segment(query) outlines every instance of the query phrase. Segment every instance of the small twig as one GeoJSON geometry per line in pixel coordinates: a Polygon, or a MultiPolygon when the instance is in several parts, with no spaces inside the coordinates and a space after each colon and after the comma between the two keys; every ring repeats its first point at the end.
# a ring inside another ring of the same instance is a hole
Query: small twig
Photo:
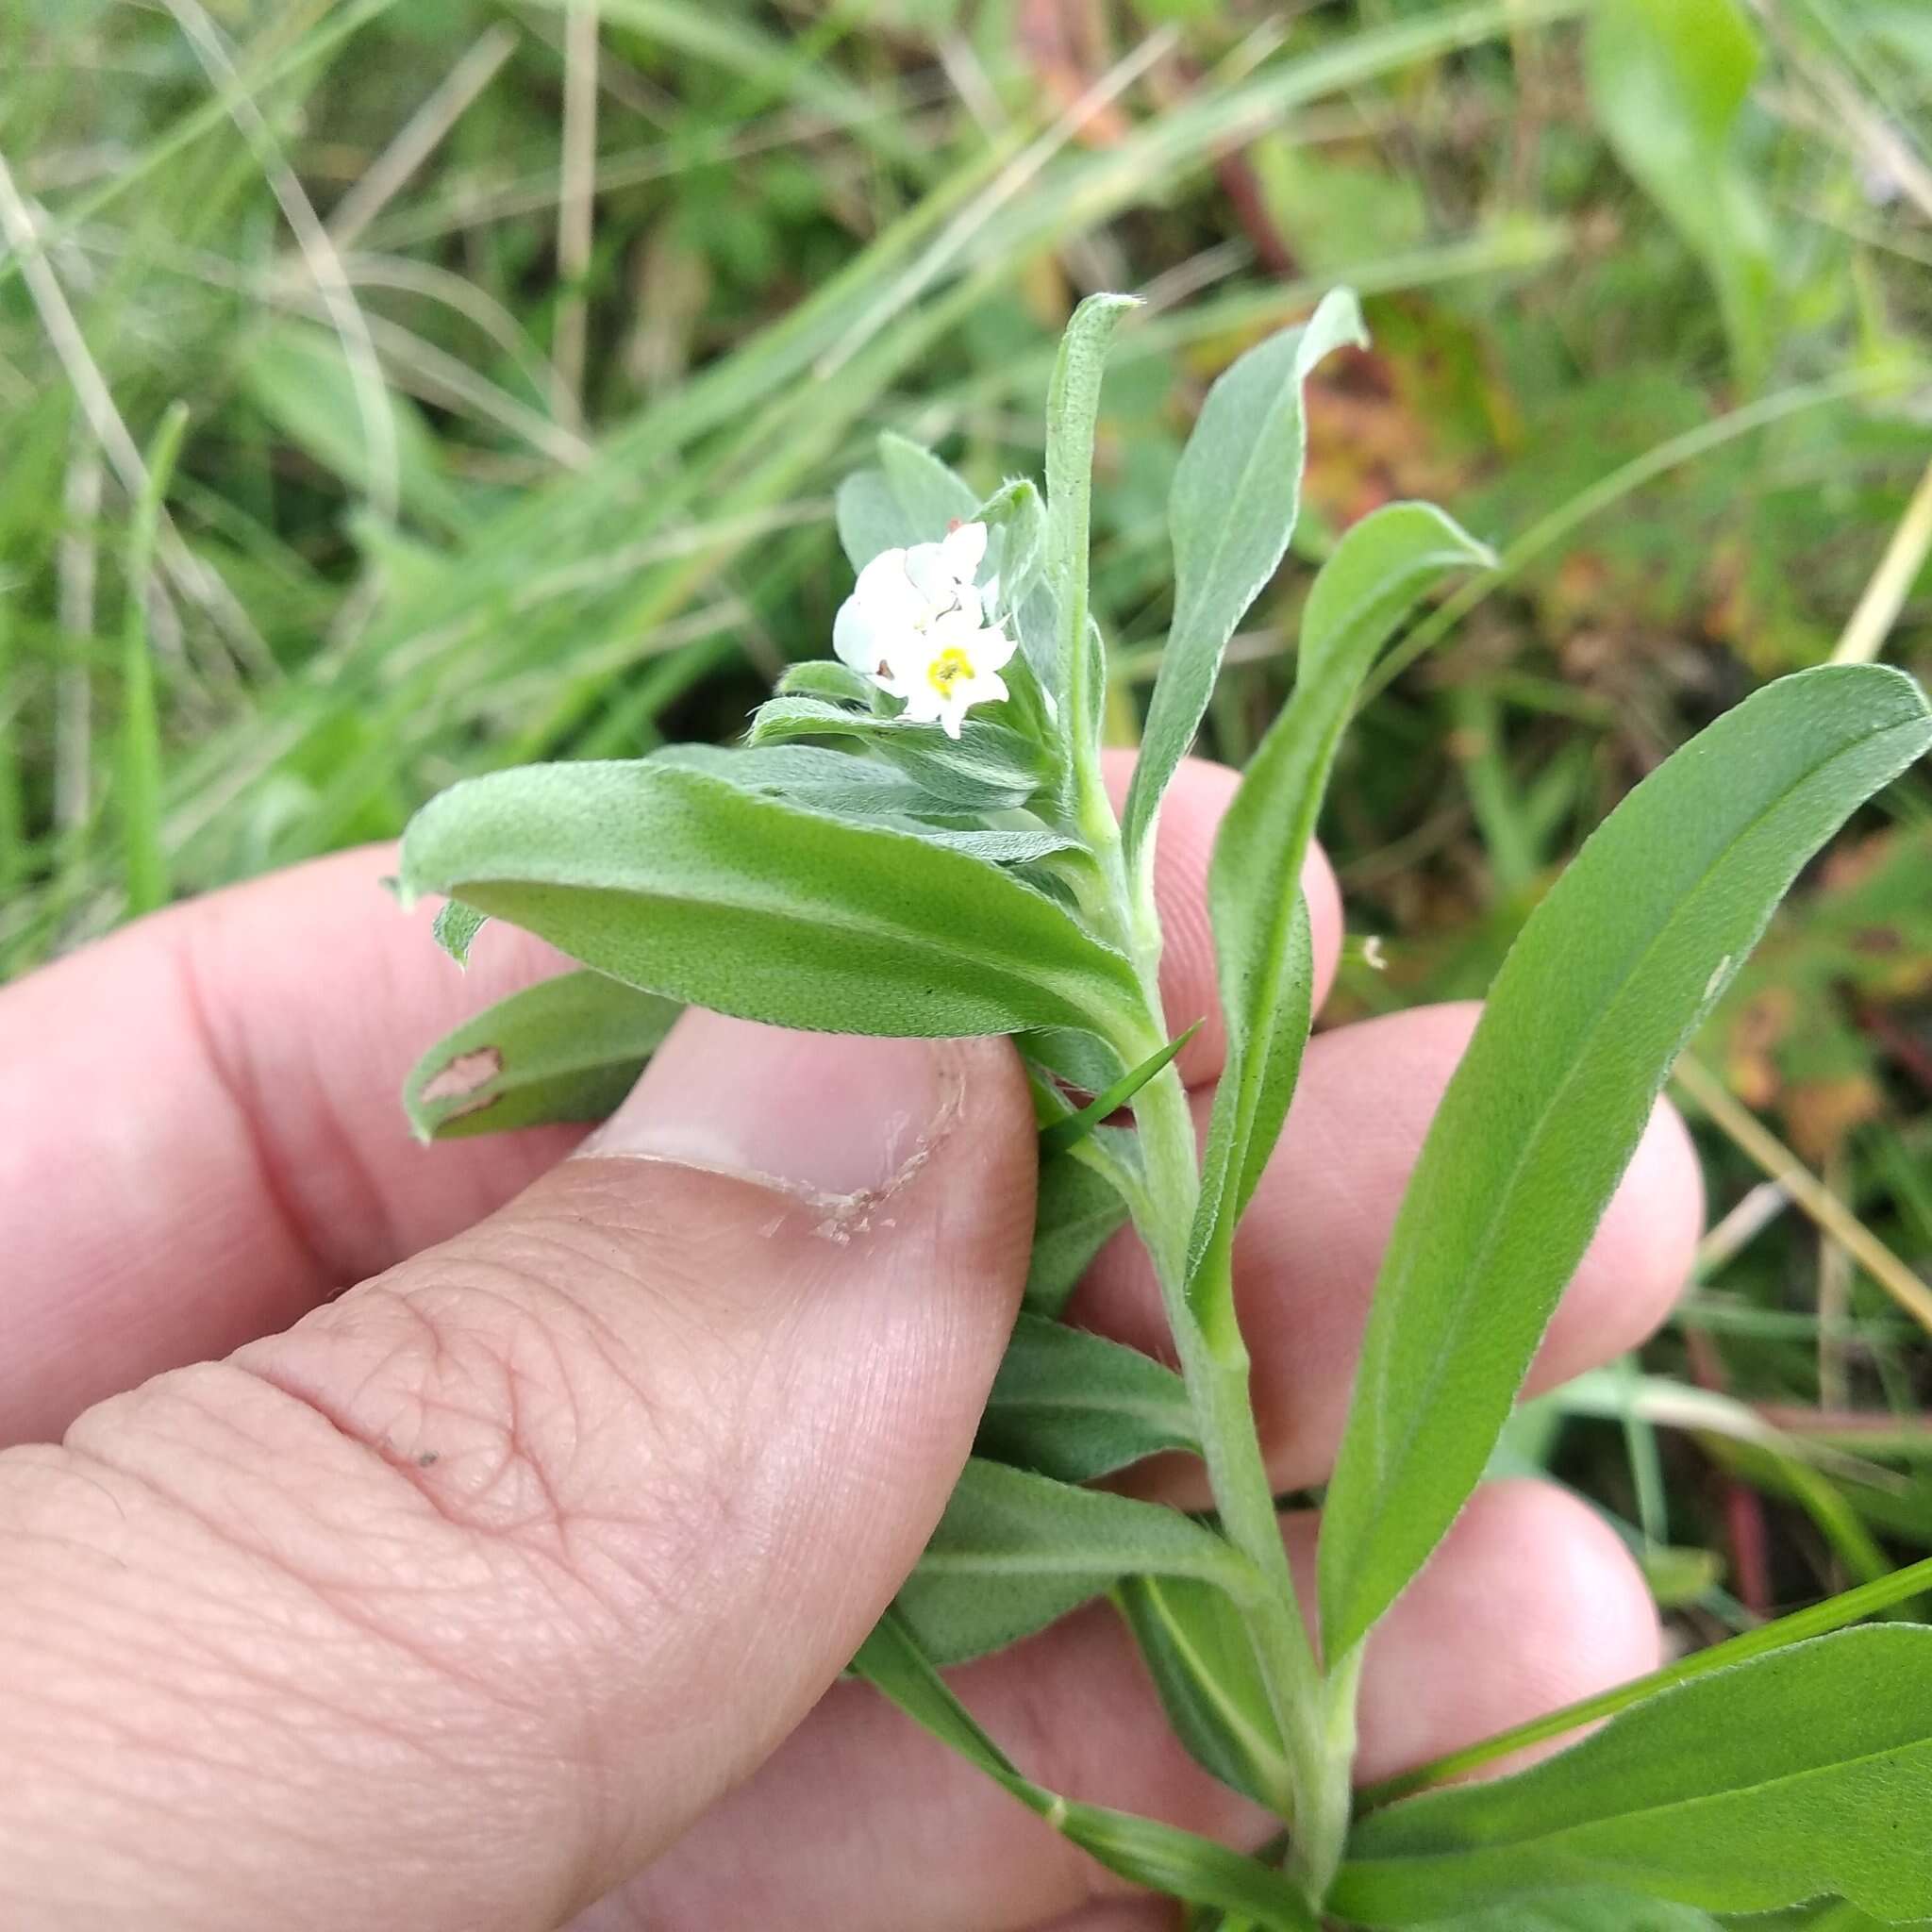
{"type": "MultiPolygon", "coordinates": [[[[1855,1271],[1852,1254],[1828,1229],[1821,1228],[1817,1305],[1820,1324],[1817,1344],[1817,1371],[1821,1407],[1841,1408],[1848,1406],[1849,1389],[1845,1327],[1849,1316],[1855,1271]]],[[[1834,1197],[1841,1198],[1846,1191],[1846,1160],[1840,1149],[1827,1159],[1824,1179],[1834,1197]]]]}
{"type": "MultiPolygon", "coordinates": [[[[12,252],[44,333],[76,397],[89,428],[129,498],[138,501],[146,482],[146,463],[115,402],[42,242],[32,213],[17,187],[4,154],[0,154],[0,229],[12,252]]],[[[274,658],[224,580],[189,549],[164,514],[158,549],[162,563],[178,589],[217,625],[239,660],[263,675],[275,675],[274,658]]]]}
{"type": "Polygon", "coordinates": [[[1932,462],[1928,465],[1831,657],[1834,663],[1866,663],[1875,660],[1932,546],[1932,462]]]}
{"type": "Polygon", "coordinates": [[[1702,1238],[1691,1271],[1695,1280],[1705,1281],[1721,1270],[1791,1203],[1789,1191],[1780,1181],[1765,1180],[1753,1188],[1702,1238]]]}
{"type": "Polygon", "coordinates": [[[850,360],[884,323],[908,308],[967,248],[998,210],[1019,196],[1071,140],[1075,139],[1091,115],[1119,97],[1176,42],[1172,27],[1160,29],[1117,63],[1073,104],[1041,135],[1006,164],[988,187],[958,213],[922,256],[850,325],[812,369],[813,379],[825,382],[850,360]]]}
{"type": "MultiPolygon", "coordinates": [[[[369,457],[368,490],[372,507],[383,522],[394,523],[400,504],[400,462],[398,431],[370,330],[332,240],[252,95],[237,91],[230,99],[228,111],[267,181],[341,340],[369,457]]],[[[221,32],[198,0],[164,0],[210,82],[239,90],[240,76],[221,32]]]]}
{"type": "Polygon", "coordinates": [[[99,444],[77,434],[66,469],[63,491],[63,526],[58,547],[58,617],[62,639],[62,658],[55,688],[55,740],[54,818],[57,828],[71,834],[85,825],[92,808],[92,677],[89,658],[95,628],[98,529],[104,476],[99,444]]]}
{"type": "Polygon", "coordinates": [[[338,202],[325,226],[336,249],[345,252],[422,165],[516,49],[517,34],[500,23],[480,37],[424,101],[352,188],[338,202]]]}
{"type": "Polygon", "coordinates": [[[581,421],[588,332],[587,277],[592,252],[598,90],[599,27],[596,0],[577,0],[567,13],[564,48],[564,99],[558,222],[557,261],[560,289],[555,318],[553,356],[562,389],[569,394],[581,421]]]}
{"type": "Polygon", "coordinates": [[[1932,1290],[1860,1221],[1805,1163],[1741,1106],[1708,1070],[1688,1054],[1677,1062],[1675,1081],[1734,1143],[1763,1171],[1782,1183],[1796,1205],[1820,1226],[1830,1232],[1881,1288],[1926,1329],[1932,1332],[1932,1290]]]}
{"type": "MultiPolygon", "coordinates": [[[[1774,1599],[1770,1570],[1770,1538],[1763,1499],[1757,1490],[1731,1472],[1722,1472],[1719,1478],[1726,1532],[1732,1557],[1732,1579],[1737,1596],[1760,1622],[1771,1614],[1774,1599]]],[[[1713,1338],[1693,1329],[1686,1337],[1687,1356],[1692,1377],[1701,1389],[1719,1394],[1728,1393],[1728,1378],[1713,1338]]]]}

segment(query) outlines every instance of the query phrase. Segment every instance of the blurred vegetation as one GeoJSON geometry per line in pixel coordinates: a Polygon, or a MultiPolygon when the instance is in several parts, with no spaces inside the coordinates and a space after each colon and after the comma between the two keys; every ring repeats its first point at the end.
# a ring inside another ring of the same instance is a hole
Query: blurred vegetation
{"type": "MultiPolygon", "coordinates": [[[[979,483],[1037,465],[1051,344],[1074,300],[1103,285],[1149,296],[1108,377],[1095,586],[1123,679],[1113,726],[1127,741],[1166,624],[1163,497],[1193,408],[1219,367],[1340,279],[1365,292],[1376,347],[1329,365],[1312,399],[1312,514],[1216,700],[1209,748],[1240,763],[1288,681],[1307,568],[1345,524],[1393,494],[1431,494],[1505,552],[1504,571],[1424,621],[1399,649],[1345,756],[1325,829],[1357,932],[1332,1018],[1480,991],[1533,898],[1624,788],[1757,680],[1847,651],[1932,671],[1932,10],[1915,0],[1347,0],[1281,7],[1094,0],[602,0],[594,14],[550,0],[15,0],[0,34],[0,972],[19,972],[154,903],[395,829],[417,801],[462,773],[537,757],[632,755],[668,738],[729,736],[787,659],[822,655],[846,581],[829,520],[829,488],[887,425],[937,443],[979,483]]],[[[1637,1361],[1526,1409],[1507,1453],[1577,1484],[1625,1529],[1690,1641],[1932,1549],[1932,1354],[1907,1286],[1932,1262],[1932,791],[1923,774],[1894,789],[1815,874],[1699,1046],[1699,1058],[1830,1190],[1823,1231],[1723,1120],[1699,1119],[1719,1228],[1676,1321],[1637,1361]]]]}

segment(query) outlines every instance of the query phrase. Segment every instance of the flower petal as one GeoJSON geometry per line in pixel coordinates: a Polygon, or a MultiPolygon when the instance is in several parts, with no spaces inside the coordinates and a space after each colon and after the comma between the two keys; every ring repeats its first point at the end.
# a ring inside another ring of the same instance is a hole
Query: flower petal
{"type": "Polygon", "coordinates": [[[866,675],[874,675],[880,660],[878,625],[873,612],[856,592],[841,604],[835,619],[833,643],[836,656],[850,668],[866,675]]]}
{"type": "Polygon", "coordinates": [[[999,671],[1012,658],[1017,649],[1017,640],[1008,636],[1000,626],[994,625],[980,629],[966,646],[976,668],[988,673],[999,671]]]}
{"type": "Polygon", "coordinates": [[[945,701],[932,686],[929,679],[921,678],[915,681],[909,679],[904,695],[908,706],[902,717],[906,723],[929,724],[939,719],[945,708],[945,701]]]}
{"type": "Polygon", "coordinates": [[[973,582],[984,559],[988,541],[988,528],[983,523],[967,522],[951,530],[940,545],[946,570],[956,582],[966,585],[973,582]]]}
{"type": "Polygon", "coordinates": [[[909,627],[924,614],[926,604],[909,578],[908,551],[896,548],[881,552],[859,572],[853,594],[883,625],[909,627]]]}
{"type": "Polygon", "coordinates": [[[956,601],[957,580],[947,566],[941,544],[924,543],[912,546],[905,552],[904,574],[928,614],[945,609],[956,601]]]}

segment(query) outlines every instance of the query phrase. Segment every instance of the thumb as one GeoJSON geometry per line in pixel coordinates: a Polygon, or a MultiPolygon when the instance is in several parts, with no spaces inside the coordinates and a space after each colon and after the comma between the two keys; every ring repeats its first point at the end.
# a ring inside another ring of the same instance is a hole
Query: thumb
{"type": "Polygon", "coordinates": [[[0,1921],[21,1926],[554,1926],[643,1862],[775,1746],[838,1673],[915,1560],[965,1457],[1024,1277],[1032,1212],[1032,1119],[1018,1061],[1006,1042],[833,1040],[692,1013],[593,1141],[498,1214],[227,1360],[171,1374],[86,1413],[61,1448],[0,1456],[0,1921]]]}

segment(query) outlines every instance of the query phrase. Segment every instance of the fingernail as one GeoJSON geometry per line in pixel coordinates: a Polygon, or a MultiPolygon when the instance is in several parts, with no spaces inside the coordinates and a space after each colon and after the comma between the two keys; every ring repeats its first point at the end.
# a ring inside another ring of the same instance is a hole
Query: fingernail
{"type": "Polygon", "coordinates": [[[693,1009],[681,1020],[620,1108],[579,1150],[591,1156],[659,1159],[748,1178],[808,1193],[844,1197],[877,1191],[891,1185],[931,1147],[958,1098],[959,1056],[952,1042],[798,1033],[693,1009]]]}

